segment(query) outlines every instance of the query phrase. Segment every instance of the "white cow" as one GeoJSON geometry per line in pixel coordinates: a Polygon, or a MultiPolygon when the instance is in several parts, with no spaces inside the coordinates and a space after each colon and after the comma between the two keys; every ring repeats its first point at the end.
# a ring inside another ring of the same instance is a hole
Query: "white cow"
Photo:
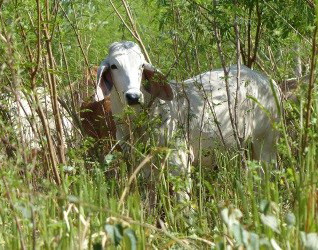
{"type": "MultiPolygon", "coordinates": [[[[127,104],[138,108],[143,105],[150,106],[154,114],[160,114],[162,118],[161,135],[170,138],[174,138],[176,128],[183,128],[184,136],[179,136],[176,140],[176,150],[171,160],[180,168],[180,172],[188,171],[189,163],[193,160],[189,152],[193,152],[194,160],[198,157],[200,149],[206,151],[218,147],[235,147],[236,145],[229,113],[226,88],[223,69],[209,71],[178,84],[172,82],[168,83],[164,81],[164,77],[151,65],[147,63],[138,45],[132,42],[114,42],[110,47],[108,56],[101,64],[98,71],[98,78],[96,94],[96,100],[99,101],[110,95],[112,113],[119,116],[127,104]],[[148,80],[148,84],[142,85],[142,79],[148,80]],[[157,100],[151,104],[153,97],[157,100]]],[[[278,135],[273,127],[273,123],[279,121],[279,114],[269,79],[263,75],[244,66],[241,67],[240,74],[239,90],[237,93],[237,66],[232,66],[229,70],[228,81],[233,119],[237,118],[238,134],[242,142],[250,138],[253,145],[253,154],[255,159],[267,161],[275,160],[276,155],[275,144],[278,135]],[[234,108],[236,98],[237,99],[236,112],[234,108]]],[[[116,124],[116,134],[117,140],[125,140],[129,134],[129,127],[125,124],[116,124]]],[[[212,160],[209,154],[204,154],[202,163],[211,164],[212,160]]],[[[279,91],[276,84],[272,83],[273,88],[280,99],[279,91]]]]}
{"type": "MultiPolygon", "coordinates": [[[[10,118],[10,122],[14,131],[19,135],[20,135],[24,138],[19,138],[24,141],[25,145],[31,149],[39,149],[40,143],[39,133],[44,137],[44,134],[41,121],[36,111],[35,102],[32,97],[32,95],[27,95],[21,91],[16,91],[17,99],[10,95],[2,95],[0,99],[5,105],[8,109],[8,114],[10,118]]],[[[57,133],[53,115],[52,104],[51,99],[47,90],[42,87],[36,89],[43,110],[47,119],[47,123],[55,142],[57,141],[57,133]]],[[[62,117],[63,134],[63,139],[65,142],[65,137],[69,137],[73,131],[73,127],[70,116],[66,112],[65,110],[61,109],[62,110],[61,119],[62,117]]]]}

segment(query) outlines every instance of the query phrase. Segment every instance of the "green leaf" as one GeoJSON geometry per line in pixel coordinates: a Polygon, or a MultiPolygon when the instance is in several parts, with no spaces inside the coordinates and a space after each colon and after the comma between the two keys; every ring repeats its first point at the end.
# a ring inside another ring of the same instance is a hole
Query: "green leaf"
{"type": "Polygon", "coordinates": [[[129,249],[132,250],[136,250],[137,248],[137,237],[134,231],[135,230],[133,230],[129,228],[128,228],[124,230],[124,236],[128,236],[127,237],[129,240],[129,249]]]}
{"type": "Polygon", "coordinates": [[[280,233],[279,226],[279,224],[278,220],[275,216],[271,215],[267,215],[261,214],[261,217],[260,217],[263,224],[271,228],[274,232],[279,233],[280,233]]]}
{"type": "Polygon", "coordinates": [[[270,206],[270,202],[266,200],[262,200],[260,203],[260,209],[262,213],[267,214],[269,210],[270,206]]]}
{"type": "Polygon", "coordinates": [[[288,226],[294,226],[296,223],[296,219],[295,215],[291,212],[287,213],[285,217],[285,221],[288,226]]]}
{"type": "Polygon", "coordinates": [[[105,229],[105,230],[107,233],[112,239],[116,247],[117,246],[120,244],[120,243],[122,239],[123,235],[123,230],[121,225],[119,224],[114,225],[106,224],[105,229]]]}
{"type": "Polygon", "coordinates": [[[316,233],[310,233],[306,234],[305,232],[301,232],[301,237],[304,248],[304,249],[309,250],[317,250],[318,248],[318,234],[316,233]]]}
{"type": "Polygon", "coordinates": [[[104,162],[107,166],[111,164],[115,158],[116,157],[112,154],[107,154],[104,159],[104,162]]]}
{"type": "Polygon", "coordinates": [[[271,238],[273,239],[270,239],[271,246],[272,246],[274,250],[282,250],[282,248],[280,248],[280,247],[276,241],[274,240],[276,239],[271,238]]]}
{"type": "Polygon", "coordinates": [[[254,233],[250,233],[249,236],[250,236],[250,240],[248,245],[247,246],[247,250],[261,249],[260,248],[260,239],[258,235],[254,233]]]}

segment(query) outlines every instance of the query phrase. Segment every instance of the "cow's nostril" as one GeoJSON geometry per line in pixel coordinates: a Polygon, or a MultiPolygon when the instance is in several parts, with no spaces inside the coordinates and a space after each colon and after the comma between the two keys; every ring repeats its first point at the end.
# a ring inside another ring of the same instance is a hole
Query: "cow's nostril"
{"type": "Polygon", "coordinates": [[[139,104],[140,94],[130,93],[128,93],[124,96],[126,96],[127,103],[130,105],[132,105],[139,104]]]}

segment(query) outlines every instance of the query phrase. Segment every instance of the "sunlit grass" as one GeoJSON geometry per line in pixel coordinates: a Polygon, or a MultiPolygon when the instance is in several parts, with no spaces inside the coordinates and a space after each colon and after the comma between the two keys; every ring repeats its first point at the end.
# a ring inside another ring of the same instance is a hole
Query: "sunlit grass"
{"type": "MultiPolygon", "coordinates": [[[[61,177],[61,186],[55,183],[47,145],[47,138],[41,130],[38,136],[46,153],[32,157],[33,153],[5,114],[10,112],[10,101],[15,100],[16,89],[22,89],[32,100],[35,88],[43,87],[52,92],[52,79],[55,79],[57,95],[65,102],[76,119],[82,97],[89,99],[95,88],[82,80],[88,67],[98,65],[106,55],[108,45],[114,41],[134,39],[115,15],[114,10],[104,1],[25,1],[0,1],[0,139],[5,138],[15,150],[9,152],[1,139],[0,146],[0,249],[215,249],[318,249],[318,197],[317,116],[318,108],[317,89],[313,89],[311,115],[307,129],[305,124],[308,87],[301,87],[293,102],[285,101],[280,123],[274,125],[279,131],[281,136],[278,144],[278,161],[274,165],[251,161],[251,150],[246,151],[247,163],[244,167],[239,154],[221,149],[213,149],[213,162],[208,166],[198,164],[192,167],[192,184],[189,201],[179,201],[172,189],[184,185],[184,180],[169,176],[166,157],[171,149],[169,143],[164,147],[159,147],[152,132],[160,123],[159,119],[152,120],[143,112],[136,121],[150,139],[144,144],[141,139],[131,143],[133,153],[127,154],[114,150],[108,154],[101,148],[94,147],[92,140],[84,137],[79,127],[75,128],[74,135],[67,137],[66,164],[56,164],[61,177]],[[138,172],[134,172],[146,157],[151,157],[153,171],[147,176],[150,161],[138,172]],[[309,143],[302,143],[306,134],[309,143]],[[44,30],[48,31],[50,38],[45,36],[44,30]],[[50,51],[53,63],[49,63],[50,51]],[[156,203],[151,199],[153,194],[156,198],[156,203]],[[56,3],[61,3],[57,9],[56,3]]],[[[137,28],[149,52],[153,63],[172,79],[181,82],[185,79],[221,65],[211,21],[216,20],[222,41],[222,48],[227,64],[237,63],[234,39],[233,21],[239,20],[241,45],[248,63],[255,56],[251,66],[278,81],[294,74],[295,55],[300,56],[305,73],[310,72],[310,39],[314,24],[315,15],[310,6],[313,1],[272,1],[236,1],[238,6],[226,1],[137,1],[130,1],[137,28]],[[272,10],[273,6],[281,9],[280,17],[272,10]],[[301,48],[299,54],[294,48],[295,44],[301,48]],[[262,25],[258,38],[257,26],[262,25]],[[212,4],[219,3],[215,10],[212,4]],[[292,20],[292,24],[285,23],[292,20]]],[[[32,123],[41,129],[44,125],[32,123]]],[[[113,1],[119,6],[122,1],[113,1]]]]}
{"type": "MultiPolygon", "coordinates": [[[[27,181],[28,177],[21,176],[20,167],[8,162],[5,169],[1,167],[1,188],[2,198],[0,202],[1,227],[0,234],[0,246],[17,250],[23,244],[28,248],[89,248],[100,246],[113,246],[114,242],[106,228],[118,227],[127,232],[134,232],[138,248],[154,248],[171,247],[175,245],[192,248],[209,248],[211,244],[214,246],[242,244],[246,246],[256,244],[261,244],[273,247],[275,243],[284,249],[290,246],[303,246],[302,232],[314,232],[317,228],[315,210],[315,187],[317,175],[314,171],[315,142],[308,149],[304,174],[300,183],[300,174],[296,172],[296,178],[283,166],[277,168],[273,165],[268,165],[248,160],[247,169],[241,169],[238,155],[215,151],[215,166],[202,166],[201,175],[198,168],[194,168],[190,204],[192,212],[184,212],[188,205],[179,203],[165,187],[169,176],[165,175],[156,183],[157,205],[151,210],[145,182],[141,175],[137,177],[124,201],[123,205],[119,207],[119,200],[129,178],[124,162],[114,160],[114,164],[123,164],[118,177],[107,177],[102,165],[96,162],[88,170],[82,163],[75,163],[63,175],[63,186],[59,188],[40,175],[32,177],[36,185],[27,181]],[[246,231],[239,239],[236,233],[246,231]],[[297,185],[302,192],[298,193],[295,188],[297,185]],[[229,223],[225,214],[231,218],[229,223]]],[[[127,235],[122,240],[117,239],[118,244],[129,246],[134,244],[127,235]]]]}

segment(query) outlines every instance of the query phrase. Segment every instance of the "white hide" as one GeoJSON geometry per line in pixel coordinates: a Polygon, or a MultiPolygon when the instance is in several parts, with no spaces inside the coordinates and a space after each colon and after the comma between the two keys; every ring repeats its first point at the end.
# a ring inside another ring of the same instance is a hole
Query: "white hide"
{"type": "Polygon", "coordinates": [[[110,47],[109,51],[109,55],[101,64],[97,72],[98,76],[98,83],[95,100],[98,101],[104,100],[104,96],[110,95],[109,90],[106,86],[100,84],[101,78],[105,67],[109,67],[111,74],[112,81],[117,83],[112,90],[113,95],[111,95],[112,111],[115,114],[121,113],[123,108],[125,104],[125,94],[130,93],[135,93],[141,95],[143,99],[142,93],[140,89],[140,85],[142,77],[143,66],[146,62],[144,57],[140,49],[136,44],[131,42],[120,43],[114,42],[110,47]],[[112,69],[112,65],[116,65],[117,69],[112,69]]]}
{"type": "MultiPolygon", "coordinates": [[[[200,148],[204,151],[219,147],[224,147],[228,148],[236,146],[229,114],[226,90],[223,69],[217,69],[202,74],[177,84],[170,82],[170,86],[174,93],[174,99],[170,101],[159,100],[152,105],[154,113],[162,116],[161,136],[168,135],[170,139],[174,137],[175,128],[183,128],[185,135],[177,140],[177,153],[171,159],[184,170],[188,170],[186,155],[192,150],[196,159],[200,148]],[[217,122],[221,131],[222,136],[220,135],[217,122]],[[191,146],[187,151],[185,145],[191,146]],[[199,143],[201,140],[201,148],[199,143]]],[[[273,123],[280,119],[269,79],[263,75],[244,66],[241,67],[240,75],[239,90],[237,94],[237,113],[235,114],[234,107],[237,89],[237,66],[230,66],[228,78],[233,117],[237,117],[238,130],[240,139],[245,142],[249,137],[253,143],[254,159],[268,161],[276,159],[275,143],[277,138],[277,133],[273,128],[273,123]]],[[[112,112],[115,116],[121,113],[126,104],[125,95],[129,90],[144,95],[146,107],[151,95],[141,86],[142,73],[146,64],[145,60],[138,46],[131,42],[113,43],[110,48],[108,57],[102,62],[98,74],[98,85],[96,95],[97,101],[110,94],[112,112]],[[102,75],[108,73],[107,84],[111,83],[112,87],[106,88],[102,75]]],[[[117,140],[122,140],[128,136],[129,132],[128,127],[122,124],[116,124],[117,134],[117,140]]],[[[203,159],[203,163],[210,165],[212,160],[209,156],[203,159]]],[[[277,85],[273,81],[273,85],[279,99],[280,96],[277,85]]],[[[139,109],[139,104],[133,106],[139,109]]]]}
{"type": "MultiPolygon", "coordinates": [[[[12,126],[14,130],[18,135],[22,134],[23,139],[25,144],[31,149],[40,148],[40,143],[39,132],[43,136],[45,136],[44,131],[42,127],[42,123],[36,111],[35,102],[31,96],[31,95],[26,96],[22,91],[17,91],[18,103],[14,97],[6,97],[6,104],[9,108],[9,113],[12,126]]],[[[46,117],[49,128],[55,142],[57,141],[57,135],[53,112],[51,99],[47,92],[41,87],[37,89],[37,94],[39,98],[42,108],[46,117]]],[[[63,139],[65,142],[65,138],[71,135],[73,127],[71,120],[69,116],[63,109],[59,109],[63,111],[61,115],[63,130],[63,139]]]]}
{"type": "MultiPolygon", "coordinates": [[[[171,84],[176,94],[174,101],[165,104],[165,111],[161,112],[170,117],[171,129],[173,132],[176,126],[184,128],[185,131],[189,133],[187,137],[194,153],[195,159],[197,159],[199,154],[200,143],[203,151],[219,147],[223,147],[227,148],[236,147],[236,143],[230,118],[223,69],[217,69],[202,74],[187,80],[180,84],[171,84]],[[220,135],[219,128],[221,131],[222,136],[220,135]]],[[[237,117],[238,133],[241,142],[245,141],[250,138],[253,144],[253,153],[256,160],[270,161],[276,159],[276,152],[275,145],[278,133],[273,128],[274,123],[279,121],[279,114],[273,93],[272,92],[269,79],[263,75],[244,66],[241,67],[240,74],[239,91],[237,92],[237,65],[232,65],[229,70],[228,80],[230,93],[231,107],[231,111],[233,118],[237,117]],[[237,108],[235,113],[234,107],[237,94],[237,108]]],[[[212,158],[202,156],[202,162],[205,164],[211,164],[212,158]]],[[[279,97],[279,89],[273,81],[274,88],[279,97]]],[[[164,105],[160,105],[161,110],[164,105]]]]}

